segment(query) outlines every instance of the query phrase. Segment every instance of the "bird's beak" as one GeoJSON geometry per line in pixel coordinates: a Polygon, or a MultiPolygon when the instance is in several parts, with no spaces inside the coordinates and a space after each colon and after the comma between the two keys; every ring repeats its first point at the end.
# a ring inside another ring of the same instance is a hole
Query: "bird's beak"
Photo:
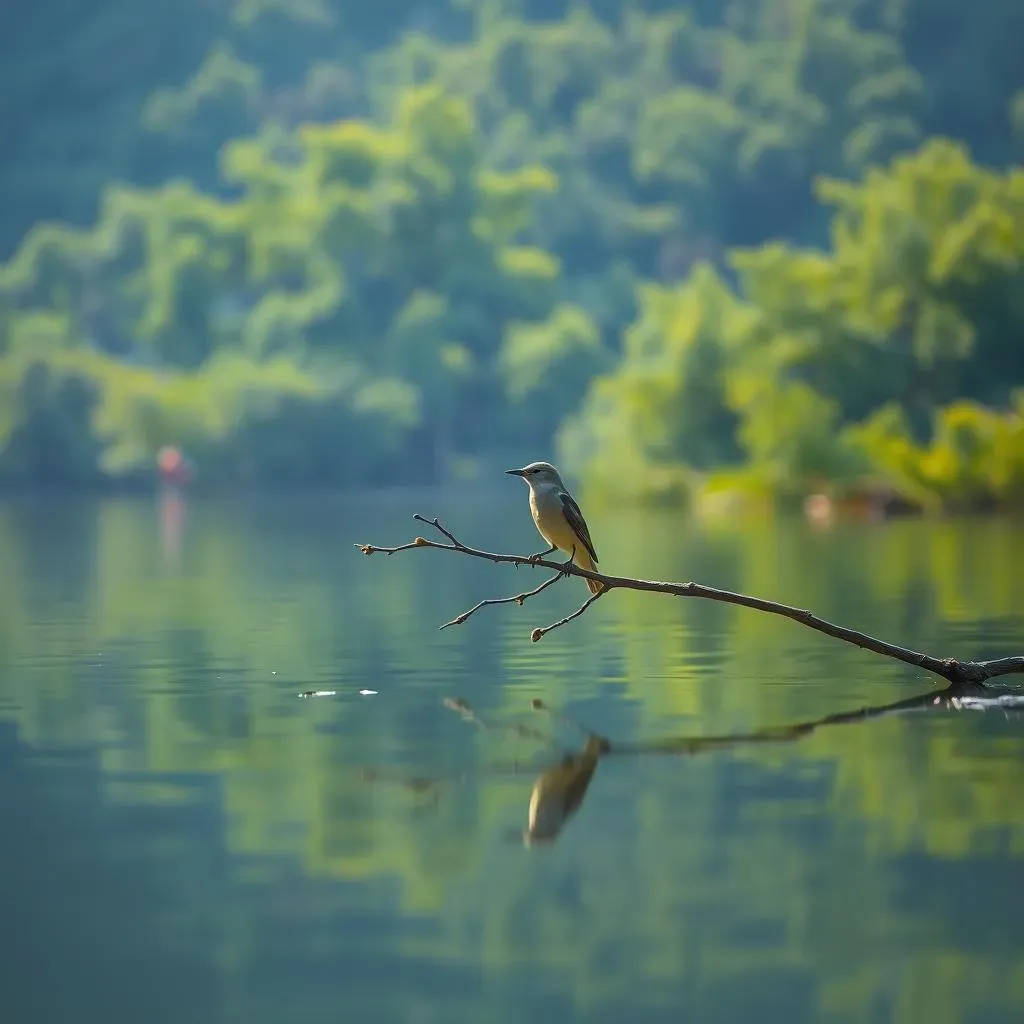
{"type": "Polygon", "coordinates": [[[521,477],[525,476],[524,469],[511,469],[504,472],[508,475],[513,475],[521,477]]]}

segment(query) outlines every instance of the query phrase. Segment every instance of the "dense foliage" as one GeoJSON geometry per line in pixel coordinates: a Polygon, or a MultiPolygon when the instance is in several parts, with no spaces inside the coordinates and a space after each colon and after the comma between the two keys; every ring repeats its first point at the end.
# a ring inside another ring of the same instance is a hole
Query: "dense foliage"
{"type": "Polygon", "coordinates": [[[613,374],[595,380],[581,412],[565,429],[566,444],[593,476],[621,486],[616,468],[625,462],[637,468],[630,478],[642,492],[676,487],[679,480],[664,467],[743,465],[742,473],[717,474],[717,482],[798,496],[827,485],[842,491],[894,491],[919,504],[973,505],[1024,500],[1024,295],[1024,171],[1001,175],[974,167],[960,147],[936,140],[857,185],[824,179],[817,191],[834,210],[831,248],[824,252],[777,243],[729,254],[740,281],[737,295],[711,266],[701,265],[681,286],[647,286],[641,293],[640,317],[625,335],[623,359],[613,374]]]}
{"type": "Polygon", "coordinates": [[[1024,142],[1024,8],[1009,0],[967,8],[947,0],[687,0],[451,0],[447,3],[249,0],[138,5],[110,0],[58,16],[51,1],[20,12],[0,43],[7,141],[0,157],[0,244],[11,256],[0,268],[0,481],[85,483],[149,473],[161,444],[182,444],[206,480],[369,481],[437,479],[462,457],[515,449],[524,457],[559,449],[592,483],[651,495],[687,492],[696,480],[798,495],[815,488],[891,489],[923,504],[1015,500],[1024,494],[1022,430],[1024,175],[1009,168],[1024,142]]]}

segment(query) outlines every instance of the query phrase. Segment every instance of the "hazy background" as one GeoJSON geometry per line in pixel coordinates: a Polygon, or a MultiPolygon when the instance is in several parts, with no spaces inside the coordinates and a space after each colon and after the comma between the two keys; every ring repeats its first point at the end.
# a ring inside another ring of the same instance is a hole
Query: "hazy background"
{"type": "Polygon", "coordinates": [[[935,678],[768,615],[717,603],[618,591],[535,645],[529,631],[573,612],[588,592],[572,578],[518,607],[484,608],[461,628],[436,628],[478,601],[539,584],[541,573],[423,550],[366,559],[351,545],[410,541],[413,512],[439,517],[469,544],[526,554],[539,547],[522,484],[499,471],[541,457],[570,469],[606,572],[687,580],[777,599],[932,655],[982,659],[1024,653],[1024,170],[1024,2],[1016,0],[695,0],[689,3],[531,0],[38,0],[5,6],[0,33],[0,759],[0,999],[4,1024],[466,1024],[529,1020],[538,1024],[1018,1024],[1024,1017],[1024,738],[1020,676],[973,705],[937,698],[935,678]],[[537,699],[628,747],[665,739],[673,751],[602,758],[578,810],[552,845],[523,847],[532,788],[583,746],[579,728],[530,709],[537,699]],[[154,486],[169,447],[185,453],[192,487],[154,486]],[[444,697],[465,698],[487,728],[445,709],[444,697]],[[887,516],[898,507],[957,515],[887,516]]]}
{"type": "Polygon", "coordinates": [[[690,0],[430,0],[151,0],[105,0],[73,5],[43,0],[7,12],[0,44],[0,255],[0,482],[88,485],[146,480],[162,445],[180,445],[205,485],[429,482],[490,472],[530,457],[558,457],[594,491],[676,500],[721,489],[751,495],[899,496],[912,504],[981,507],[1024,496],[1024,408],[1014,388],[1024,383],[1024,173],[1013,164],[1024,152],[1024,7],[1016,0],[690,0]]]}

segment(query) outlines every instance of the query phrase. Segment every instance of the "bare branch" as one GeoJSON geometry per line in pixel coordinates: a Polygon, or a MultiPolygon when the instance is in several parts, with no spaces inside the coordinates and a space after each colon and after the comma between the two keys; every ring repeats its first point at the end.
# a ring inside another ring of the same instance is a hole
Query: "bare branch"
{"type": "Polygon", "coordinates": [[[429,521],[424,517],[418,514],[414,514],[413,519],[432,526],[436,529],[456,546],[460,548],[464,547],[454,536],[454,535],[443,526],[436,517],[429,521]]]}
{"type": "Polygon", "coordinates": [[[564,573],[557,573],[532,590],[508,597],[496,599],[483,599],[473,607],[440,626],[439,631],[454,625],[461,625],[478,610],[486,606],[514,603],[521,605],[529,598],[535,596],[564,577],[564,573]]]}
{"type": "Polygon", "coordinates": [[[539,627],[534,629],[531,634],[531,638],[532,642],[537,642],[547,633],[559,627],[564,625],[577,618],[587,611],[589,607],[607,591],[598,591],[587,600],[575,611],[569,615],[545,627],[539,627]]]}
{"type": "Polygon", "coordinates": [[[416,537],[413,541],[396,547],[385,547],[367,544],[355,544],[364,554],[384,553],[388,555],[416,548],[430,548],[458,553],[500,564],[524,565],[553,569],[557,574],[534,590],[508,598],[485,600],[441,627],[460,624],[481,607],[490,604],[519,603],[545,589],[563,575],[573,575],[602,582],[605,589],[592,596],[575,612],[548,626],[535,628],[531,633],[531,641],[536,642],[549,632],[579,617],[602,595],[614,589],[625,589],[716,601],[741,606],[791,619],[808,628],[841,641],[935,674],[954,684],[982,684],[993,677],[1024,672],[1024,656],[1012,656],[986,661],[966,661],[953,658],[939,658],[884,641],[859,631],[827,621],[807,610],[765,599],[710,587],[691,582],[681,583],[655,581],[609,575],[582,569],[573,562],[552,561],[543,558],[495,553],[469,547],[461,542],[436,519],[429,520],[417,514],[413,518],[433,527],[452,543],[447,544],[416,537]]]}

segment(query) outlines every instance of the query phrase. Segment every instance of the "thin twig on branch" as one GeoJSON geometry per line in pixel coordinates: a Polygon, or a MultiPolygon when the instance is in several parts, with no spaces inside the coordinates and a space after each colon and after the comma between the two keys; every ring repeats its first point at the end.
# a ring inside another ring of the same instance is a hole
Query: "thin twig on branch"
{"type": "Polygon", "coordinates": [[[419,536],[410,542],[393,548],[361,543],[356,545],[365,555],[380,553],[389,555],[417,548],[429,548],[453,552],[502,564],[538,566],[555,570],[557,574],[533,590],[504,598],[484,600],[439,628],[462,624],[475,612],[486,605],[514,603],[520,604],[539,593],[564,576],[577,576],[602,582],[605,589],[591,596],[573,613],[545,627],[534,628],[530,636],[535,643],[547,633],[579,617],[601,596],[611,590],[624,589],[711,600],[741,606],[791,619],[815,631],[891,659],[897,660],[937,675],[954,684],[982,684],[987,680],[999,676],[1024,672],[1024,656],[1013,656],[985,661],[966,661],[953,658],[938,658],[889,643],[853,629],[829,622],[807,610],[760,598],[701,585],[693,582],[681,583],[663,582],[608,575],[582,569],[573,563],[555,562],[544,558],[495,553],[469,547],[460,541],[435,518],[429,520],[417,514],[413,518],[434,528],[451,542],[446,544],[419,536]]]}
{"type": "Polygon", "coordinates": [[[472,615],[481,608],[487,606],[514,603],[521,605],[530,597],[535,596],[562,578],[563,573],[557,573],[532,590],[504,598],[490,598],[481,600],[476,605],[440,626],[440,630],[456,625],[461,625],[472,615]]]}
{"type": "Polygon", "coordinates": [[[576,611],[545,627],[538,627],[532,630],[531,635],[531,639],[534,643],[541,639],[544,635],[552,630],[568,623],[581,615],[588,610],[591,605],[603,595],[607,591],[598,591],[586,600],[576,611]]]}

